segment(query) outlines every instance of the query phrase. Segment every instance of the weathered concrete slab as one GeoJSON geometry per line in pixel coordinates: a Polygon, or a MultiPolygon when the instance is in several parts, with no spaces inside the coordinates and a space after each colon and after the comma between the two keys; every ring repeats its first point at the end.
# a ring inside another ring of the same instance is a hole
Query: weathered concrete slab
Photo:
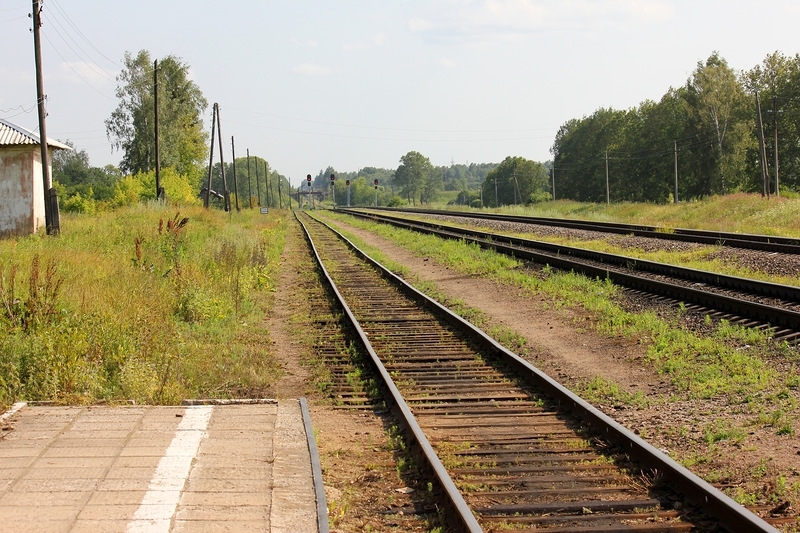
{"type": "Polygon", "coordinates": [[[64,532],[100,531],[109,532],[161,531],[165,532],[246,531],[317,533],[317,507],[306,434],[298,400],[267,403],[239,405],[201,405],[185,407],[130,406],[126,407],[23,407],[4,419],[5,426],[14,428],[0,437],[0,514],[3,528],[11,531],[64,532]]]}

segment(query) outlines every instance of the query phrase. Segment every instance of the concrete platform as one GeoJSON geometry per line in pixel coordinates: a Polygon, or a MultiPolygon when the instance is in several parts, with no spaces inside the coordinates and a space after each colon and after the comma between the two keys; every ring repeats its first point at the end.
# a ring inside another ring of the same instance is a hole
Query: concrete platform
{"type": "Polygon", "coordinates": [[[327,516],[318,524],[318,508],[324,510],[324,492],[315,486],[307,434],[308,421],[303,419],[304,401],[284,400],[252,404],[222,405],[106,407],[62,407],[17,405],[0,420],[0,532],[187,532],[262,531],[276,533],[314,533],[327,531],[327,516]]]}

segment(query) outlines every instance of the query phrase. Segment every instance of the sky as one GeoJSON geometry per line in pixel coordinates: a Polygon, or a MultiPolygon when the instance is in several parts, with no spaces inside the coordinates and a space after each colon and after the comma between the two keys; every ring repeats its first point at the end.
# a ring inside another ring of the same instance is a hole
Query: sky
{"type": "MultiPolygon", "coordinates": [[[[737,71],[750,70],[776,50],[790,57],[800,52],[800,0],[367,0],[159,0],[43,0],[42,50],[48,138],[70,141],[89,154],[91,166],[117,165],[123,156],[112,148],[103,123],[117,106],[116,82],[125,52],[148,50],[153,58],[178,57],[190,66],[190,76],[210,103],[219,103],[226,162],[231,159],[230,138],[235,137],[236,156],[258,155],[297,186],[304,177],[333,167],[338,173],[368,167],[397,168],[401,156],[416,150],[438,165],[499,162],[511,155],[543,162],[551,158],[550,149],[559,127],[570,119],[586,116],[600,108],[629,109],[646,100],[659,100],[669,88],[684,85],[698,64],[716,51],[737,71]]],[[[30,0],[0,0],[0,117],[36,132],[38,127],[30,0]]],[[[211,104],[204,114],[206,129],[211,122],[211,104]]]]}

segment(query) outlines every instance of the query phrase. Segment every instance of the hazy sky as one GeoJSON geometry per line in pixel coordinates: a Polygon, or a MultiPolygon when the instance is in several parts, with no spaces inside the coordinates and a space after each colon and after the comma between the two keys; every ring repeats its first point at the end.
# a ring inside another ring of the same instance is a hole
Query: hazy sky
{"type": "MultiPolygon", "coordinates": [[[[800,51],[800,0],[241,0],[234,2],[199,0],[44,0],[43,53],[48,137],[70,141],[90,154],[91,165],[119,164],[121,153],[111,151],[103,123],[116,106],[115,81],[125,51],[149,50],[153,58],[176,55],[190,65],[192,76],[210,103],[219,102],[227,161],[230,157],[230,137],[235,136],[237,157],[248,148],[297,185],[302,177],[332,166],[338,171],[353,171],[366,166],[397,168],[401,156],[414,149],[436,164],[498,162],[510,155],[546,161],[556,132],[565,121],[591,114],[600,107],[630,108],[647,99],[657,100],[671,87],[683,85],[698,63],[716,51],[736,70],[750,70],[776,49],[791,57],[800,51]]],[[[0,0],[0,117],[33,130],[37,129],[36,96],[29,0],[0,0]]]]}

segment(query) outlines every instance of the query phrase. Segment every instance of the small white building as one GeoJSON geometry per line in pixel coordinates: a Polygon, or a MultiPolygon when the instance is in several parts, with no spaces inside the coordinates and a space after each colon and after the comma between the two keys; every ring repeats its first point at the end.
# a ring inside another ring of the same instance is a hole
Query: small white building
{"type": "MultiPolygon", "coordinates": [[[[45,197],[39,136],[29,131],[0,118],[0,238],[26,235],[35,233],[45,226],[45,197]]],[[[48,139],[48,159],[52,166],[52,152],[56,149],[72,149],[67,145],[48,139]]]]}

